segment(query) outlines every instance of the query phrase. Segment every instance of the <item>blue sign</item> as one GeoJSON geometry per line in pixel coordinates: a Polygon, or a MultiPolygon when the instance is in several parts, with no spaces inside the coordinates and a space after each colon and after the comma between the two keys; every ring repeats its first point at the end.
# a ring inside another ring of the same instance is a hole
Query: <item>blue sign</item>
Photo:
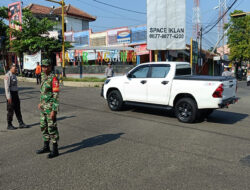
{"type": "Polygon", "coordinates": [[[120,43],[130,43],[131,39],[131,35],[130,30],[125,30],[123,31],[118,31],[117,34],[117,42],[120,43]]]}

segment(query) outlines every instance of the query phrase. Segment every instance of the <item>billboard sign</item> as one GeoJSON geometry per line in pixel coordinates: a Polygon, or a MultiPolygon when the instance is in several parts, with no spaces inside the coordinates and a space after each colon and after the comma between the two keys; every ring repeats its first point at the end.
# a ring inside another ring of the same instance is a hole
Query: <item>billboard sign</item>
{"type": "Polygon", "coordinates": [[[185,24],[186,16],[186,0],[147,0],[147,49],[152,50],[175,50],[186,49],[186,28],[185,24]]]}
{"type": "Polygon", "coordinates": [[[9,23],[9,27],[16,30],[21,30],[22,28],[22,27],[16,24],[15,23],[15,22],[19,22],[21,25],[22,21],[22,11],[21,0],[20,2],[16,2],[8,5],[8,9],[9,23]]]}
{"type": "Polygon", "coordinates": [[[117,42],[120,43],[130,43],[131,39],[131,34],[130,30],[125,30],[123,31],[118,31],[117,34],[117,42]]]}

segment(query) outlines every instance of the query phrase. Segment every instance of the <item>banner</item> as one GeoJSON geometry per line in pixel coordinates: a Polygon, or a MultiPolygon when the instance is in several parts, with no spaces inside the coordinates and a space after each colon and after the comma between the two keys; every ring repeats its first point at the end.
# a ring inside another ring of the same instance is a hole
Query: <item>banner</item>
{"type": "MultiPolygon", "coordinates": [[[[16,30],[20,30],[23,28],[20,26],[15,24],[14,22],[19,22],[21,25],[22,21],[22,15],[21,0],[20,2],[16,2],[8,5],[8,9],[9,23],[9,27],[16,30]]],[[[11,35],[10,38],[11,39],[12,39],[11,35]]]]}
{"type": "Polygon", "coordinates": [[[36,54],[30,55],[24,53],[23,65],[23,69],[32,70],[36,69],[37,63],[38,61],[41,66],[41,51],[38,52],[36,54]]]}
{"type": "Polygon", "coordinates": [[[152,50],[175,50],[186,49],[186,44],[185,40],[186,36],[186,28],[185,24],[186,14],[186,0],[147,0],[147,49],[152,50]]]}

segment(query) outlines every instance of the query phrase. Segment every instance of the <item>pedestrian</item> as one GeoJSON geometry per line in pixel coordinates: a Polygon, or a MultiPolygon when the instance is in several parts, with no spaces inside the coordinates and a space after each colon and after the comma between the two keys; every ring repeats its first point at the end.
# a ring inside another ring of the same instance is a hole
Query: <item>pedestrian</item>
{"type": "Polygon", "coordinates": [[[37,154],[48,153],[48,158],[53,158],[59,155],[58,148],[59,133],[58,130],[56,120],[56,116],[58,112],[59,102],[58,103],[59,89],[59,83],[57,77],[53,74],[51,72],[52,69],[50,64],[48,60],[44,59],[42,62],[42,82],[40,90],[41,95],[40,96],[40,102],[38,106],[38,108],[41,112],[40,117],[40,126],[42,133],[44,144],[43,148],[42,148],[36,152],[37,154]],[[53,150],[51,152],[50,149],[50,141],[52,141],[53,146],[53,150]]]}
{"type": "Polygon", "coordinates": [[[28,128],[28,126],[23,122],[20,105],[20,101],[18,93],[18,83],[16,75],[15,75],[17,71],[17,68],[15,64],[13,64],[12,66],[11,64],[10,70],[6,73],[4,83],[5,87],[5,91],[7,102],[7,129],[9,130],[13,130],[18,129],[12,125],[13,117],[15,111],[15,114],[19,123],[19,128],[28,128]]]}
{"type": "Polygon", "coordinates": [[[107,78],[113,77],[114,73],[112,66],[111,68],[111,64],[109,61],[108,66],[105,70],[105,74],[107,78]]]}
{"type": "Polygon", "coordinates": [[[41,65],[40,67],[39,62],[37,62],[37,66],[35,71],[37,82],[37,84],[41,84],[41,65]]]}
{"type": "Polygon", "coordinates": [[[229,67],[224,67],[224,73],[223,71],[222,76],[229,76],[233,77],[235,75],[231,72],[230,71],[229,67]]]}

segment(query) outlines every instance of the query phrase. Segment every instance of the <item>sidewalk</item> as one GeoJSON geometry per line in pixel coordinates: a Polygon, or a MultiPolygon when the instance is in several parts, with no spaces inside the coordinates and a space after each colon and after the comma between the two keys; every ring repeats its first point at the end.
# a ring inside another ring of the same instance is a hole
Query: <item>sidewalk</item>
{"type": "MultiPolygon", "coordinates": [[[[103,83],[104,82],[79,82],[67,81],[63,81],[63,86],[74,87],[102,87],[103,83]]],[[[29,82],[36,83],[36,79],[34,78],[18,77],[17,77],[19,82],[29,82]]],[[[0,75],[0,79],[4,80],[5,75],[4,77],[4,75],[0,75]]]]}

